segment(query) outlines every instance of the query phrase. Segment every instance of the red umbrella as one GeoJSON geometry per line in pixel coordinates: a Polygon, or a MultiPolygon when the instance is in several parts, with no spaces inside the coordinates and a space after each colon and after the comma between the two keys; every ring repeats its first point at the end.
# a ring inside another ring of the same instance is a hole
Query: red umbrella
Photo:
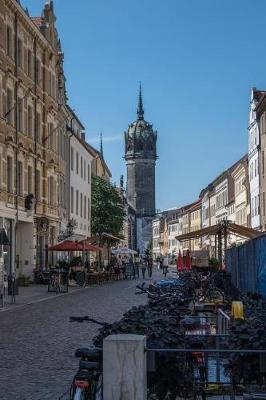
{"type": "Polygon", "coordinates": [[[80,243],[73,241],[69,240],[65,240],[65,241],[59,243],[55,245],[49,247],[48,250],[53,251],[82,251],[83,249],[82,245],[80,243]]]}
{"type": "Polygon", "coordinates": [[[184,265],[183,258],[181,254],[181,253],[180,249],[179,252],[177,260],[177,270],[179,271],[183,271],[184,269],[184,265]]]}
{"type": "Polygon", "coordinates": [[[185,257],[185,269],[187,270],[191,270],[192,266],[191,258],[190,253],[190,252],[188,249],[185,257]]]}

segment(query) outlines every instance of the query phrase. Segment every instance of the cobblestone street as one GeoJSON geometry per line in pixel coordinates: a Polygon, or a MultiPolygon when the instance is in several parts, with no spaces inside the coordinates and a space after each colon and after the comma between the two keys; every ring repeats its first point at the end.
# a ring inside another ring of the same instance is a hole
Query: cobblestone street
{"type": "Polygon", "coordinates": [[[0,400],[57,400],[69,387],[79,361],[74,358],[74,352],[77,347],[88,346],[99,328],[94,325],[69,323],[69,316],[76,315],[82,316],[88,315],[110,323],[120,318],[122,314],[134,305],[138,305],[145,302],[145,296],[135,296],[136,279],[111,283],[101,286],[86,289],[68,295],[43,302],[30,305],[8,312],[0,314],[0,323],[1,327],[0,334],[0,400]]]}

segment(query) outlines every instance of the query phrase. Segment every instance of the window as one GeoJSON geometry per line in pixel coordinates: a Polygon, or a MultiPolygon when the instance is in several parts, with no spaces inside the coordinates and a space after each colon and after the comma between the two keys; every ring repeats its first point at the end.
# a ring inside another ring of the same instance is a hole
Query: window
{"type": "Polygon", "coordinates": [[[88,197],[88,209],[87,210],[88,220],[90,220],[90,211],[91,213],[90,204],[90,200],[88,197]]]}
{"type": "Polygon", "coordinates": [[[80,193],[80,216],[83,217],[83,195],[84,194],[80,193]]]}
{"type": "Polygon", "coordinates": [[[23,132],[23,100],[24,99],[20,98],[18,100],[18,131],[23,132]]]}
{"type": "Polygon", "coordinates": [[[263,216],[265,216],[265,192],[263,192],[263,205],[262,203],[263,211],[263,216]]]}
{"type": "Polygon", "coordinates": [[[73,161],[74,155],[74,151],[72,146],[71,145],[70,154],[70,162],[72,172],[74,168],[74,159],[73,161]]]}
{"type": "Polygon", "coordinates": [[[28,166],[28,194],[31,194],[32,192],[32,167],[30,166],[28,166]]]}
{"type": "Polygon", "coordinates": [[[64,180],[63,185],[63,206],[66,207],[66,183],[64,180]]]}
{"type": "Polygon", "coordinates": [[[52,123],[48,123],[48,145],[50,149],[54,149],[55,151],[54,146],[54,128],[52,123]]]}
{"type": "Polygon", "coordinates": [[[83,159],[82,155],[80,159],[81,163],[81,178],[83,178],[83,159]]]}
{"type": "Polygon", "coordinates": [[[17,191],[19,196],[23,196],[23,163],[19,161],[18,164],[18,178],[17,176],[18,182],[18,186],[17,191]]]}
{"type": "Polygon", "coordinates": [[[6,117],[7,123],[12,124],[13,120],[13,94],[11,90],[9,89],[7,89],[7,93],[6,110],[6,117]]]}
{"type": "Polygon", "coordinates": [[[32,107],[30,106],[28,106],[28,136],[32,137],[33,129],[33,116],[32,107]]]}
{"type": "Polygon", "coordinates": [[[79,207],[79,192],[80,191],[76,190],[76,215],[78,215],[79,207]]]}
{"type": "Polygon", "coordinates": [[[78,175],[79,171],[79,154],[80,153],[76,152],[76,172],[78,175]]]}
{"type": "Polygon", "coordinates": [[[86,180],[86,162],[84,158],[84,180],[86,180]]]}
{"type": "Polygon", "coordinates": [[[73,215],[74,211],[74,190],[72,186],[71,187],[71,201],[70,199],[71,203],[71,212],[73,215]]]}
{"type": "Polygon", "coordinates": [[[36,82],[40,87],[41,81],[41,69],[40,62],[37,58],[36,61],[35,71],[36,75],[36,82]]]}
{"type": "Polygon", "coordinates": [[[28,76],[31,77],[32,77],[32,54],[31,50],[28,50],[27,57],[27,68],[28,76]]]}
{"type": "Polygon", "coordinates": [[[13,36],[11,28],[8,25],[7,28],[7,55],[11,58],[13,58],[13,36]]]}
{"type": "Polygon", "coordinates": [[[23,64],[23,47],[22,40],[20,39],[18,39],[17,47],[18,55],[17,53],[18,61],[17,59],[18,63],[18,67],[22,68],[23,67],[22,62],[23,64]]]}
{"type": "Polygon", "coordinates": [[[48,201],[50,205],[54,205],[54,181],[53,177],[49,177],[48,180],[48,201]]]}
{"type": "Polygon", "coordinates": [[[12,157],[7,156],[7,191],[11,193],[13,193],[13,161],[12,157]]]}
{"type": "Polygon", "coordinates": [[[88,183],[90,183],[90,165],[88,162],[88,175],[87,180],[88,178],[88,183]]]}
{"type": "Polygon", "coordinates": [[[41,143],[41,117],[40,113],[37,113],[36,116],[36,141],[39,143],[41,143]]]}
{"type": "Polygon", "coordinates": [[[88,197],[84,196],[84,219],[86,219],[87,215],[87,198],[88,197]]]}
{"type": "Polygon", "coordinates": [[[36,173],[36,185],[35,194],[36,200],[40,200],[41,195],[40,197],[41,192],[40,188],[41,182],[41,175],[39,170],[37,170],[36,173]]]}

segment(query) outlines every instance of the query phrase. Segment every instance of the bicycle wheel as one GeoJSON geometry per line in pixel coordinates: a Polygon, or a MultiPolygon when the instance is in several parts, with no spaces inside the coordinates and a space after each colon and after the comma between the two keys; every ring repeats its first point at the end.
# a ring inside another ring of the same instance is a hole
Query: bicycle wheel
{"type": "Polygon", "coordinates": [[[93,400],[101,400],[103,399],[102,384],[102,375],[100,375],[98,380],[95,384],[95,389],[94,396],[93,400]]]}
{"type": "Polygon", "coordinates": [[[210,291],[209,290],[207,297],[208,295],[208,297],[211,301],[215,301],[222,302],[224,301],[224,296],[222,292],[221,293],[218,289],[214,289],[210,291]]]}

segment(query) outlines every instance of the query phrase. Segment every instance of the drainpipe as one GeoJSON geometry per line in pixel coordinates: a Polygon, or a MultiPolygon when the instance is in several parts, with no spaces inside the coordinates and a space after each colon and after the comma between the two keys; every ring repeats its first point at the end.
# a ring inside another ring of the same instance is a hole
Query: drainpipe
{"type": "MultiPolygon", "coordinates": [[[[258,127],[259,137],[259,142],[257,146],[258,154],[258,170],[259,190],[259,228],[260,230],[263,228],[262,225],[262,217],[263,203],[262,205],[263,197],[261,191],[261,167],[260,169],[261,161],[261,132],[259,120],[256,114],[256,122],[258,127]]],[[[251,192],[250,195],[250,223],[252,219],[252,211],[251,196],[251,192]]],[[[249,173],[249,161],[248,163],[248,175],[249,173]]]]}
{"type": "MultiPolygon", "coordinates": [[[[73,122],[75,118],[73,117],[72,116],[70,123],[70,130],[69,141],[68,158],[69,156],[68,165],[68,221],[70,221],[71,211],[71,206],[70,202],[71,190],[70,180],[71,168],[71,137],[74,135],[73,130],[73,122]]],[[[74,197],[74,192],[73,195],[74,197]]]]}
{"type": "MultiPolygon", "coordinates": [[[[35,153],[34,162],[34,179],[35,197],[34,208],[35,214],[36,216],[37,210],[37,200],[36,196],[37,188],[37,52],[36,39],[36,35],[34,38],[34,96],[35,94],[34,101],[34,149],[35,153]]],[[[41,183],[41,178],[40,180],[40,185],[41,183]]]]}
{"type": "Polygon", "coordinates": [[[18,186],[19,182],[18,165],[18,120],[17,116],[18,104],[18,59],[17,50],[18,44],[17,46],[18,38],[18,18],[16,12],[15,17],[14,25],[15,37],[15,46],[14,50],[15,54],[14,56],[15,62],[15,75],[16,79],[15,86],[15,94],[14,98],[15,102],[14,112],[15,132],[15,144],[16,142],[15,151],[15,156],[16,174],[15,181],[16,179],[15,190],[15,195],[16,217],[14,229],[11,230],[14,232],[13,238],[14,242],[14,254],[11,250],[11,274],[15,272],[15,260],[17,260],[16,254],[17,252],[17,235],[18,213],[18,186]]]}

